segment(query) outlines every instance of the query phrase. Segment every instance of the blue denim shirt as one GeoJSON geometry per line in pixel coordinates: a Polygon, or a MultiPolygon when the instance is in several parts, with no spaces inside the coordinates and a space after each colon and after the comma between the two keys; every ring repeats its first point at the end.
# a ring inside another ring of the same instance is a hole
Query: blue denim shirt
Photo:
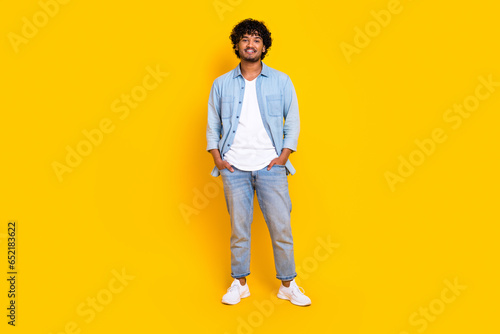
{"type": "MultiPolygon", "coordinates": [[[[297,97],[292,83],[288,75],[272,68],[262,63],[262,70],[256,80],[256,87],[258,103],[263,123],[267,133],[271,139],[279,157],[283,148],[289,148],[292,152],[296,151],[300,127],[297,97]]],[[[241,72],[240,63],[236,68],[214,80],[210,93],[208,104],[208,121],[206,133],[207,141],[207,151],[214,149],[219,149],[222,159],[233,143],[241,112],[245,86],[245,82],[241,72]]],[[[285,162],[287,173],[294,174],[295,170],[290,161],[285,162]]],[[[219,171],[215,165],[211,173],[212,176],[219,176],[219,171]]]]}

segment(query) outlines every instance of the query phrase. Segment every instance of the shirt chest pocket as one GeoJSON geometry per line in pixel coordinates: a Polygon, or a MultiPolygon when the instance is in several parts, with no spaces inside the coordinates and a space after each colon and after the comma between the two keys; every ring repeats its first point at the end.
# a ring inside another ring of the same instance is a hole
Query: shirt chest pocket
{"type": "Polygon", "coordinates": [[[267,103],[268,115],[276,117],[283,116],[282,103],[282,95],[280,94],[273,94],[275,95],[270,95],[266,96],[267,103]]]}
{"type": "Polygon", "coordinates": [[[224,119],[230,118],[232,113],[234,98],[233,96],[224,96],[222,97],[221,106],[221,118],[224,119]]]}

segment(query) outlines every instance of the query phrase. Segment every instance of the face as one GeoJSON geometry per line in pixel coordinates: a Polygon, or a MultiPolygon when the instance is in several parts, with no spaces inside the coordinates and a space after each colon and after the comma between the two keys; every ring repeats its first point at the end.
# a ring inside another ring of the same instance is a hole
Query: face
{"type": "Polygon", "coordinates": [[[241,59],[246,61],[255,62],[260,61],[262,53],[265,51],[265,46],[263,45],[263,41],[261,37],[257,35],[251,35],[245,34],[240,40],[240,42],[236,45],[236,49],[239,53],[241,59]]]}

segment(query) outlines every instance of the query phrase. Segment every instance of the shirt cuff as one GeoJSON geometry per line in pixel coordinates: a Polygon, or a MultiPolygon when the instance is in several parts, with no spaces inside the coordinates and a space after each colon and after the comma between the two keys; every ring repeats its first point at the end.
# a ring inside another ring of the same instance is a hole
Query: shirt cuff
{"type": "Polygon", "coordinates": [[[297,148],[297,144],[298,142],[299,141],[288,138],[285,138],[283,142],[283,148],[288,148],[294,152],[295,152],[297,148]]]}
{"type": "Polygon", "coordinates": [[[207,146],[206,150],[209,151],[213,149],[218,149],[218,142],[209,142],[207,145],[207,146]]]}

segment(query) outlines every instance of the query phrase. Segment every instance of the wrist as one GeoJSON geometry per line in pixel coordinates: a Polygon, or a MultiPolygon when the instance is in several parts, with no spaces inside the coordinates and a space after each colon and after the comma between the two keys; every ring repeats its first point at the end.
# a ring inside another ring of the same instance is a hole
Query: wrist
{"type": "Polygon", "coordinates": [[[286,162],[288,159],[289,155],[285,154],[280,155],[278,158],[280,161],[286,162]]]}
{"type": "Polygon", "coordinates": [[[277,163],[277,164],[281,165],[285,165],[285,164],[287,160],[287,159],[282,157],[278,157],[277,161],[276,159],[277,163]]]}

